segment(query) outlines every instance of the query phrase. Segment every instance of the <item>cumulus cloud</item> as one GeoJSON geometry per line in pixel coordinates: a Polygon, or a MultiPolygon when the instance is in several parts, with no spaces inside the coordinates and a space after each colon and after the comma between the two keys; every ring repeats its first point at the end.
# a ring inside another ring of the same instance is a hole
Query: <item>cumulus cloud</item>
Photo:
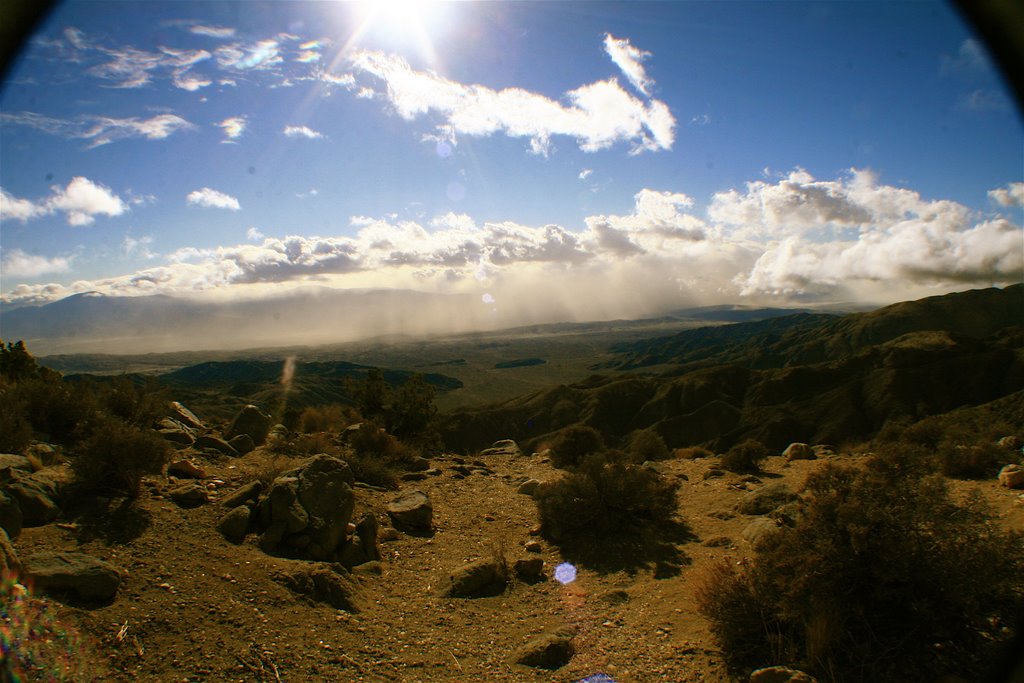
{"type": "Polygon", "coordinates": [[[27,253],[20,249],[4,250],[3,259],[3,272],[6,277],[16,277],[35,278],[43,275],[67,272],[70,268],[70,259],[62,256],[46,257],[27,253]]]}
{"type": "Polygon", "coordinates": [[[240,137],[246,129],[247,125],[247,119],[243,116],[231,117],[225,119],[216,125],[222,129],[226,137],[226,141],[234,140],[240,137]]]}
{"type": "Polygon", "coordinates": [[[241,208],[238,200],[230,195],[206,187],[189,193],[186,198],[187,203],[190,205],[208,208],[217,208],[237,211],[241,208]]]}
{"type": "Polygon", "coordinates": [[[299,137],[309,139],[313,139],[324,138],[323,134],[306,126],[286,126],[283,131],[284,135],[293,138],[299,137]]]}
{"type": "Polygon", "coordinates": [[[627,78],[633,87],[645,96],[650,94],[649,89],[654,85],[654,81],[648,77],[642,63],[651,56],[650,52],[641,50],[633,46],[628,39],[619,39],[606,32],[604,39],[604,48],[606,52],[627,78]]]}
{"type": "Polygon", "coordinates": [[[383,81],[386,87],[386,97],[399,116],[410,121],[426,115],[442,118],[441,126],[458,135],[487,136],[497,133],[529,139],[529,149],[535,154],[548,154],[552,137],[561,135],[575,138],[581,150],[591,152],[606,149],[619,142],[630,142],[632,153],[672,149],[676,120],[665,103],[654,99],[646,103],[627,93],[614,78],[587,84],[564,94],[570,106],[518,87],[496,90],[480,85],[467,85],[444,78],[432,72],[414,70],[402,57],[374,51],[362,50],[350,54],[350,62],[355,71],[383,81]]]}
{"type": "Polygon", "coordinates": [[[27,126],[46,133],[72,139],[82,139],[90,141],[89,148],[95,148],[121,139],[140,138],[151,140],[162,140],[177,132],[191,130],[197,128],[193,124],[175,114],[161,114],[145,119],[136,117],[128,118],[118,118],[98,116],[84,116],[71,120],[45,116],[31,112],[24,111],[17,113],[0,113],[0,123],[27,126]]]}
{"type": "Polygon", "coordinates": [[[1009,184],[1005,187],[989,191],[988,196],[999,205],[1005,207],[1020,206],[1024,206],[1024,182],[1015,182],[1009,184]]]}
{"type": "Polygon", "coordinates": [[[96,215],[119,216],[128,210],[128,204],[106,187],[80,176],[73,178],[66,187],[52,186],[50,196],[35,202],[25,199],[16,198],[0,189],[0,216],[5,220],[17,220],[24,222],[36,217],[64,213],[68,224],[74,226],[83,226],[93,224],[96,215]]]}

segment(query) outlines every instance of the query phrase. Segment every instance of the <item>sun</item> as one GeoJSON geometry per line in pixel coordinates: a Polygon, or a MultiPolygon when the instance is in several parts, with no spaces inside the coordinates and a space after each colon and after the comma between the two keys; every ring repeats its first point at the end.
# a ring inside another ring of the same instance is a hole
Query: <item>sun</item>
{"type": "Polygon", "coordinates": [[[434,65],[437,60],[433,37],[445,30],[448,4],[434,0],[359,0],[349,4],[353,12],[356,29],[349,43],[353,45],[369,43],[381,43],[395,49],[412,49],[429,64],[434,65]]]}

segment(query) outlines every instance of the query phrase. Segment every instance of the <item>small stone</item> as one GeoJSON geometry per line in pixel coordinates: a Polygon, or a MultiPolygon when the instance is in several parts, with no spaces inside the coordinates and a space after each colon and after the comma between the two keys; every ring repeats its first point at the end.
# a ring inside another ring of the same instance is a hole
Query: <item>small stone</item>
{"type": "Polygon", "coordinates": [[[1024,488],[1024,467],[1017,464],[1009,464],[1002,468],[998,476],[999,483],[1004,487],[1014,489],[1024,488]]]}
{"type": "Polygon", "coordinates": [[[514,563],[513,570],[517,578],[526,583],[535,583],[544,580],[545,576],[544,567],[545,564],[543,558],[539,557],[518,558],[514,563]]]}
{"type": "Polygon", "coordinates": [[[218,522],[217,527],[218,531],[231,543],[238,544],[244,540],[251,518],[251,512],[250,508],[244,505],[240,505],[229,512],[218,522]]]}
{"type": "Polygon", "coordinates": [[[194,484],[188,484],[174,489],[168,492],[170,499],[180,507],[185,508],[193,508],[198,507],[209,501],[208,492],[204,487],[194,484]]]}
{"type": "Polygon", "coordinates": [[[524,548],[527,552],[536,553],[542,553],[542,545],[539,541],[533,540],[534,541],[529,541],[524,544],[524,548]]]}
{"type": "Polygon", "coordinates": [[[799,442],[793,442],[783,451],[782,455],[788,462],[796,460],[815,460],[817,456],[814,450],[808,444],[799,442]]]}
{"type": "Polygon", "coordinates": [[[816,679],[806,673],[786,667],[778,666],[773,666],[756,670],[752,672],[749,679],[749,683],[817,683],[816,679]]]}
{"type": "Polygon", "coordinates": [[[167,475],[183,478],[202,479],[207,476],[204,470],[188,459],[181,459],[168,464],[167,471],[167,475]]]}
{"type": "Polygon", "coordinates": [[[456,597],[469,598],[496,595],[504,591],[508,579],[507,570],[504,562],[494,557],[485,557],[458,568],[449,575],[447,584],[441,592],[446,597],[456,597]]]}
{"type": "Polygon", "coordinates": [[[545,634],[526,643],[514,653],[513,658],[516,663],[531,667],[552,670],[560,668],[568,663],[574,654],[574,649],[571,638],[555,634],[545,634]]]}
{"type": "Polygon", "coordinates": [[[262,491],[263,485],[259,480],[255,480],[243,486],[224,498],[221,503],[224,507],[233,508],[256,500],[262,491]]]}
{"type": "Polygon", "coordinates": [[[541,481],[537,479],[529,479],[518,486],[517,493],[530,496],[534,495],[541,484],[541,481]]]}
{"type": "Polygon", "coordinates": [[[388,504],[387,509],[388,514],[395,526],[421,530],[430,530],[432,526],[432,506],[429,496],[422,491],[413,489],[401,493],[388,504]]]}

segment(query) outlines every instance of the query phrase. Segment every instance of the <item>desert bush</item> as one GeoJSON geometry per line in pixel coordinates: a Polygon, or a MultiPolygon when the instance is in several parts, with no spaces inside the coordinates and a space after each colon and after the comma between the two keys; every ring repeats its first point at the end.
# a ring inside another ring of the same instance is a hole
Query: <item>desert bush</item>
{"type": "Polygon", "coordinates": [[[389,431],[401,439],[432,446],[439,443],[439,437],[434,427],[433,422],[437,412],[434,402],[435,390],[420,374],[414,374],[394,392],[392,402],[387,413],[387,426],[389,431]]]}
{"type": "Polygon", "coordinates": [[[689,447],[679,448],[674,451],[677,458],[686,459],[699,459],[714,456],[714,453],[706,448],[698,446],[689,447]]]}
{"type": "Polygon", "coordinates": [[[67,445],[73,443],[87,434],[89,422],[95,418],[98,408],[95,396],[86,383],[68,383],[57,377],[41,377],[22,381],[13,387],[13,394],[16,400],[21,402],[34,431],[46,439],[67,445]]]}
{"type": "Polygon", "coordinates": [[[588,426],[577,424],[561,430],[550,443],[550,448],[552,452],[551,459],[553,466],[560,468],[569,468],[574,467],[581,463],[585,457],[595,454],[603,450],[605,446],[603,438],[597,430],[588,426]]]}
{"type": "Polygon", "coordinates": [[[352,407],[336,404],[311,407],[304,408],[298,416],[296,423],[297,431],[308,433],[315,432],[327,432],[338,433],[350,424],[358,421],[358,415],[352,407]]]}
{"type": "Polygon", "coordinates": [[[132,499],[140,494],[142,477],[147,474],[158,474],[166,462],[169,452],[168,443],[152,430],[144,430],[112,417],[105,417],[94,424],[90,436],[74,447],[71,467],[75,477],[75,482],[82,490],[125,494],[132,499]]]}
{"type": "Polygon", "coordinates": [[[572,536],[593,536],[604,537],[633,530],[639,525],[649,524],[654,525],[671,520],[676,510],[676,497],[677,483],[664,478],[652,471],[638,466],[608,461],[603,454],[589,456],[576,469],[557,480],[540,486],[535,497],[544,534],[555,541],[572,536]]]}
{"type": "Polygon", "coordinates": [[[137,380],[122,374],[106,384],[98,385],[95,390],[100,408],[129,424],[140,427],[150,427],[164,414],[169,400],[167,390],[159,385],[155,379],[137,380]]]}
{"type": "Polygon", "coordinates": [[[952,499],[941,476],[928,474],[929,464],[914,454],[886,450],[859,468],[828,463],[809,476],[804,487],[807,494],[794,528],[785,528],[759,548],[753,562],[741,568],[720,566],[708,573],[698,593],[698,603],[729,661],[738,667],[790,662],[828,681],[887,681],[932,680],[940,673],[955,673],[975,680],[998,642],[1006,637],[999,630],[1013,619],[1024,597],[1024,585],[1018,577],[1024,566],[1023,534],[1000,531],[977,499],[959,507],[952,499]]]}
{"type": "Polygon", "coordinates": [[[637,431],[630,441],[629,450],[634,460],[641,463],[645,461],[664,460],[672,457],[672,453],[661,436],[652,429],[637,431]]]}
{"type": "Polygon", "coordinates": [[[398,473],[394,465],[377,457],[370,455],[355,453],[348,453],[344,458],[352,471],[356,481],[385,488],[396,488],[398,481],[398,473]]]}
{"type": "Polygon", "coordinates": [[[942,442],[936,450],[935,455],[942,473],[949,477],[967,479],[994,477],[1002,466],[1010,462],[1007,451],[992,440],[979,443],[963,443],[953,438],[942,442]]]}
{"type": "Polygon", "coordinates": [[[32,438],[32,426],[27,416],[24,404],[11,388],[0,389],[0,442],[0,452],[7,453],[22,453],[29,445],[32,438]]]}
{"type": "Polygon", "coordinates": [[[295,463],[292,457],[279,453],[275,453],[265,457],[257,463],[251,474],[253,478],[261,483],[264,491],[268,490],[275,479],[284,472],[294,467],[295,463]]]}
{"type": "Polygon", "coordinates": [[[724,469],[739,473],[751,473],[759,471],[761,463],[772,453],[768,448],[758,441],[752,439],[748,439],[730,448],[721,458],[721,464],[724,469]]]}

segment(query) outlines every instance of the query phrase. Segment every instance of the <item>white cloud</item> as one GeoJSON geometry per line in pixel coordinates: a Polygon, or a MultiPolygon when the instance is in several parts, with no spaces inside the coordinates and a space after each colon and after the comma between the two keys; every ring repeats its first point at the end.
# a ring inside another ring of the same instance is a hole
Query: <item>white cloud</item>
{"type": "Polygon", "coordinates": [[[256,242],[263,240],[265,236],[258,228],[254,227],[249,227],[246,233],[246,237],[249,241],[256,242]]]}
{"type": "Polygon", "coordinates": [[[941,70],[944,75],[967,72],[977,72],[991,69],[991,63],[985,49],[979,41],[973,38],[968,38],[961,43],[955,56],[943,56],[941,70]]]}
{"type": "Polygon", "coordinates": [[[604,48],[606,52],[627,78],[636,90],[646,96],[650,95],[649,89],[654,85],[654,81],[648,77],[642,63],[650,57],[651,53],[639,49],[633,46],[628,39],[620,39],[606,33],[604,39],[604,48]]]}
{"type": "Polygon", "coordinates": [[[231,117],[225,119],[216,125],[224,131],[227,140],[235,140],[243,134],[247,127],[247,119],[243,116],[231,117]]]}
{"type": "Polygon", "coordinates": [[[217,208],[237,211],[241,208],[238,200],[230,195],[206,187],[192,192],[187,195],[186,200],[188,204],[208,208],[217,208]]]}
{"type": "Polygon", "coordinates": [[[21,112],[16,114],[0,113],[0,123],[28,126],[46,133],[73,139],[84,139],[90,141],[89,148],[95,148],[121,139],[141,138],[152,140],[164,139],[177,132],[195,129],[194,125],[182,118],[173,114],[160,114],[146,119],[134,118],[119,118],[96,116],[84,116],[74,120],[69,120],[49,117],[30,112],[21,112]]]}
{"type": "Polygon", "coordinates": [[[410,121],[429,114],[444,119],[439,125],[456,134],[486,137],[496,133],[526,138],[533,153],[546,154],[550,151],[551,137],[559,135],[574,137],[582,150],[590,152],[606,149],[619,142],[630,142],[633,153],[671,149],[674,139],[675,120],[667,106],[658,100],[652,100],[646,104],[628,93],[613,79],[587,84],[564,94],[570,107],[542,95],[517,88],[508,88],[498,91],[479,85],[468,85],[449,80],[432,72],[416,71],[400,56],[365,50],[354,52],[349,59],[357,72],[382,80],[386,85],[386,97],[400,117],[410,121]]]}
{"type": "Polygon", "coordinates": [[[1005,187],[989,191],[988,197],[1001,206],[1006,207],[1018,206],[1019,207],[1024,206],[1024,182],[1012,182],[1005,187]]]}
{"type": "Polygon", "coordinates": [[[3,272],[6,277],[17,277],[34,278],[47,274],[63,273],[70,270],[70,259],[66,257],[46,257],[27,253],[19,249],[4,250],[3,259],[3,272]]]}
{"type": "Polygon", "coordinates": [[[127,257],[134,257],[149,260],[157,258],[157,254],[153,252],[150,248],[154,241],[153,236],[144,236],[137,239],[127,235],[122,239],[122,253],[127,257]]]}
{"type": "Polygon", "coordinates": [[[286,126],[283,131],[284,135],[293,138],[300,137],[308,139],[316,139],[325,137],[321,133],[305,126],[286,126]]]}
{"type": "Polygon", "coordinates": [[[585,168],[579,172],[578,177],[581,180],[585,180],[590,177],[593,173],[593,169],[585,168]]]}
{"type": "Polygon", "coordinates": [[[229,27],[222,27],[199,25],[189,27],[189,31],[194,34],[221,39],[225,39],[233,37],[236,33],[236,29],[229,27]]]}
{"type": "Polygon", "coordinates": [[[29,200],[16,198],[0,189],[0,215],[5,220],[13,219],[25,222],[33,218],[64,212],[68,224],[75,226],[83,226],[93,224],[96,215],[118,216],[128,210],[128,205],[108,188],[95,183],[84,177],[79,176],[73,178],[66,187],[53,186],[49,197],[36,202],[29,200]]]}
{"type": "Polygon", "coordinates": [[[215,53],[218,64],[223,68],[245,71],[252,70],[267,70],[285,61],[280,53],[280,41],[272,39],[268,39],[246,45],[234,44],[218,48],[215,53]]]}

